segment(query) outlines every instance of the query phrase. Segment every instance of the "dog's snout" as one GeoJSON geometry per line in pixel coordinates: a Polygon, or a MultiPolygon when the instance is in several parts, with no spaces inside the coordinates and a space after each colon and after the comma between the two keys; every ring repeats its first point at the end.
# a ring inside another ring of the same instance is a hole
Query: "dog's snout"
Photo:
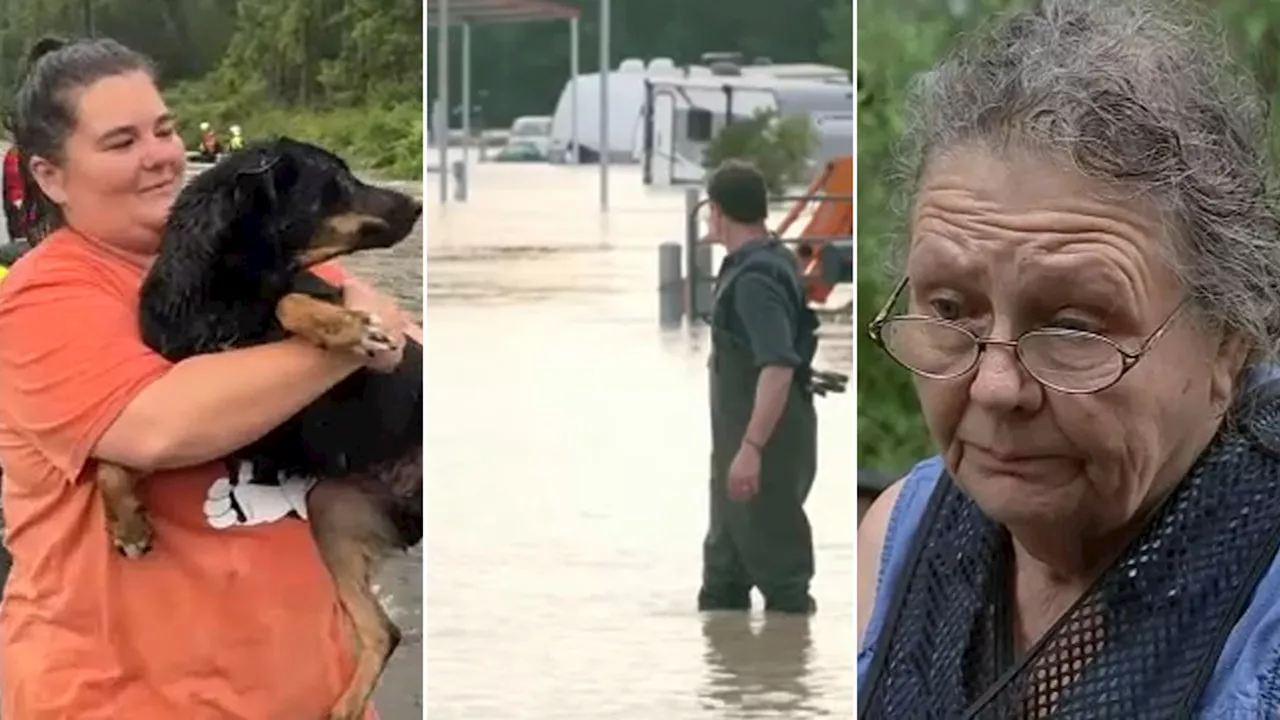
{"type": "Polygon", "coordinates": [[[396,205],[396,207],[392,213],[396,219],[395,223],[401,223],[407,226],[405,232],[415,225],[422,216],[424,211],[423,203],[419,200],[406,195],[402,195],[396,205]]]}
{"type": "Polygon", "coordinates": [[[420,218],[423,212],[423,202],[405,193],[389,188],[368,187],[366,192],[358,195],[353,204],[367,214],[382,217],[394,224],[405,222],[414,223],[420,218]]]}

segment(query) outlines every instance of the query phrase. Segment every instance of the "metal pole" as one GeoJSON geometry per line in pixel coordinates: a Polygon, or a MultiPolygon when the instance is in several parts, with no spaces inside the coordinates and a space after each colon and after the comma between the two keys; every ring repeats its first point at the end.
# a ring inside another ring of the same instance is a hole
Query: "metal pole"
{"type": "Polygon", "coordinates": [[[450,168],[448,164],[449,124],[450,107],[448,87],[449,27],[449,0],[438,0],[440,9],[439,13],[437,47],[437,90],[439,101],[439,120],[437,126],[437,134],[439,198],[441,205],[448,202],[448,181],[450,168]]]}
{"type": "Polygon", "coordinates": [[[565,159],[572,164],[579,164],[579,133],[578,122],[579,116],[578,93],[578,84],[580,72],[580,59],[579,20],[576,16],[570,19],[571,65],[570,105],[571,109],[570,128],[570,148],[572,160],[565,159]]]}
{"type": "Polygon", "coordinates": [[[698,305],[699,295],[698,290],[699,274],[698,251],[700,228],[698,213],[700,198],[700,188],[690,187],[685,190],[685,292],[687,313],[691,324],[701,319],[698,305]]]}
{"type": "Polygon", "coordinates": [[[705,322],[712,309],[715,275],[713,266],[712,249],[711,244],[699,242],[695,251],[697,280],[694,289],[694,305],[698,310],[698,319],[705,322]]]}
{"type": "Polygon", "coordinates": [[[600,22],[599,58],[600,86],[600,136],[599,151],[600,173],[600,204],[602,212],[609,209],[609,186],[608,181],[610,148],[609,133],[610,124],[608,94],[608,82],[610,71],[610,49],[611,23],[610,0],[600,0],[601,15],[600,22]]]}
{"type": "Polygon", "coordinates": [[[471,110],[472,106],[471,95],[471,30],[470,23],[463,23],[462,28],[462,102],[463,112],[462,123],[464,139],[462,160],[465,166],[469,161],[469,151],[471,144],[471,110]]]}
{"type": "Polygon", "coordinates": [[[659,248],[659,312],[660,328],[665,329],[678,329],[682,323],[684,311],[684,289],[681,276],[681,269],[683,248],[676,242],[663,242],[659,248]]]}

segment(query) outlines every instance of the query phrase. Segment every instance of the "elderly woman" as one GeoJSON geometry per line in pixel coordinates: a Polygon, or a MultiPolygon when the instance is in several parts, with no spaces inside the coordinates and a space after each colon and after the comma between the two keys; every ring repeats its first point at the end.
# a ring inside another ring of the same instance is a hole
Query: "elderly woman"
{"type": "MultiPolygon", "coordinates": [[[[326,719],[353,671],[347,622],[305,522],[307,483],[286,481],[279,488],[241,483],[245,471],[226,468],[221,459],[265,434],[367,362],[394,368],[399,352],[369,360],[323,351],[296,339],[169,363],[142,344],[137,327],[138,292],[185,174],[185,151],[146,58],[108,39],[72,43],[37,60],[16,98],[16,138],[38,188],[42,228],[50,231],[0,284],[0,455],[6,539],[15,561],[0,607],[0,714],[7,720],[198,718],[326,719]],[[149,474],[139,487],[157,536],[155,550],[140,560],[125,560],[110,545],[92,475],[98,460],[139,469],[149,474]]],[[[347,305],[378,312],[397,333],[418,334],[386,299],[331,265],[318,271],[344,284],[347,305]]]]}
{"type": "Polygon", "coordinates": [[[918,399],[941,457],[924,461],[876,501],[859,529],[859,716],[865,718],[1262,718],[1280,710],[1280,389],[1263,371],[1275,359],[1280,321],[1280,224],[1271,198],[1262,106],[1229,71],[1222,45],[1191,35],[1193,24],[1165,16],[1169,2],[1045,1],[1038,10],[1018,15],[929,73],[918,88],[914,201],[901,280],[870,327],[875,340],[917,379],[918,399]]]}

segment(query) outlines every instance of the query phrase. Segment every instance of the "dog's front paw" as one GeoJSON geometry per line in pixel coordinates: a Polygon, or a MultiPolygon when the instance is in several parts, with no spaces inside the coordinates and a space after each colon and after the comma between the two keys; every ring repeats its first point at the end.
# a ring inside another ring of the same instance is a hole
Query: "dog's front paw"
{"type": "Polygon", "coordinates": [[[377,315],[367,315],[359,350],[365,357],[371,358],[380,353],[391,352],[395,350],[397,346],[391,335],[386,331],[377,315]]]}
{"type": "Polygon", "coordinates": [[[369,327],[372,323],[370,316],[365,313],[352,310],[302,294],[292,293],[280,300],[276,310],[277,318],[286,330],[305,339],[322,348],[329,350],[360,350],[365,345],[369,327]]]}

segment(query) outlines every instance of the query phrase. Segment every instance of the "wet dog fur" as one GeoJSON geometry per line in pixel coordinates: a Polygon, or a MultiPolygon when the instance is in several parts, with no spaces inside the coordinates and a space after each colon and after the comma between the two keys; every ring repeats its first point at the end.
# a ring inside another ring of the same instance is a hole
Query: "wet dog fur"
{"type": "MultiPolygon", "coordinates": [[[[389,342],[374,318],[342,307],[342,291],[307,270],[319,262],[366,249],[390,247],[407,237],[422,213],[421,203],[406,195],[360,182],[341,159],[318,147],[284,138],[250,146],[229,156],[188,184],[176,201],[157,258],[141,289],[140,322],[143,342],[170,360],[277,341],[293,333],[334,352],[373,352],[389,342]]],[[[329,715],[330,720],[359,720],[401,634],[372,591],[373,573],[387,556],[420,543],[423,531],[422,454],[423,362],[421,345],[407,338],[403,362],[390,374],[361,369],[229,462],[251,461],[255,482],[276,484],[281,476],[319,477],[307,500],[309,522],[319,551],[331,574],[358,643],[355,675],[329,715]]],[[[124,555],[137,558],[151,549],[152,529],[136,492],[137,472],[102,462],[96,473],[112,543],[124,555]]]]}

